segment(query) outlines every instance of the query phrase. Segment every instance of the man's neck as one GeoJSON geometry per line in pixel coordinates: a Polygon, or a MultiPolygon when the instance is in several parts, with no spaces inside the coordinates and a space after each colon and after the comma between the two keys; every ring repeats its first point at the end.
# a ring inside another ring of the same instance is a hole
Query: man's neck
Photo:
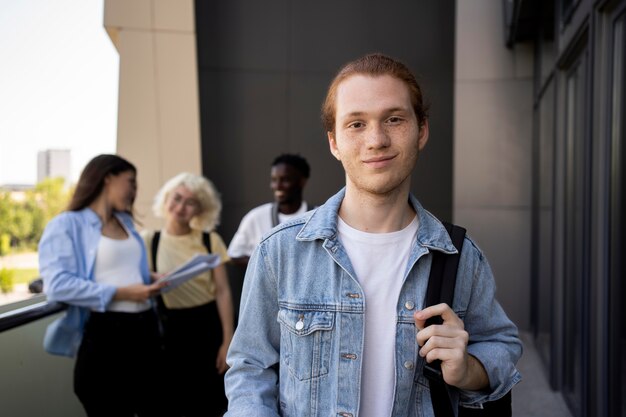
{"type": "Polygon", "coordinates": [[[409,192],[408,188],[395,190],[388,194],[380,195],[356,191],[354,188],[347,186],[346,193],[339,210],[339,215],[343,221],[355,229],[372,233],[387,233],[401,230],[408,226],[414,218],[416,214],[413,208],[409,203],[409,192]]]}
{"type": "Polygon", "coordinates": [[[302,205],[302,200],[297,200],[299,201],[280,203],[278,203],[278,209],[279,213],[284,214],[291,214],[295,213],[299,210],[302,205]]]}

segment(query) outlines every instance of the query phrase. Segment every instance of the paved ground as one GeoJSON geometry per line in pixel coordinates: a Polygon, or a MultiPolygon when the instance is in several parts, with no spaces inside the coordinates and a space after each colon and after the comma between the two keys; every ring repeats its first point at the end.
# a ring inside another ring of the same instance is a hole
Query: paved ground
{"type": "Polygon", "coordinates": [[[0,268],[16,268],[23,269],[38,268],[38,252],[30,252],[28,253],[24,253],[2,256],[0,256],[0,268]]]}
{"type": "Polygon", "coordinates": [[[521,337],[524,344],[524,353],[518,364],[518,368],[523,378],[521,382],[513,389],[513,417],[572,417],[562,397],[559,393],[552,391],[549,385],[544,367],[533,343],[531,334],[526,332],[522,332],[521,337]]]}

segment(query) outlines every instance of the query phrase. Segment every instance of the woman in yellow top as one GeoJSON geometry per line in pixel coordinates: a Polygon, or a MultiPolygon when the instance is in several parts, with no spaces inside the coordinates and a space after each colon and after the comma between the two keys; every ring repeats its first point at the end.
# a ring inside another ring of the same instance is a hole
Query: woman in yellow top
{"type": "Polygon", "coordinates": [[[221,209],[221,201],[212,183],[204,177],[186,173],[182,173],[169,180],[157,194],[153,208],[156,215],[165,219],[164,228],[159,232],[147,232],[143,234],[152,269],[158,273],[166,273],[186,262],[196,254],[208,252],[207,247],[221,258],[221,264],[215,268],[198,276],[163,294],[160,306],[160,315],[162,319],[166,364],[165,371],[170,385],[166,396],[171,398],[171,416],[221,416],[226,408],[227,402],[224,392],[223,375],[227,368],[225,358],[233,333],[233,307],[225,264],[229,260],[226,247],[221,237],[213,230],[218,223],[221,209]]]}

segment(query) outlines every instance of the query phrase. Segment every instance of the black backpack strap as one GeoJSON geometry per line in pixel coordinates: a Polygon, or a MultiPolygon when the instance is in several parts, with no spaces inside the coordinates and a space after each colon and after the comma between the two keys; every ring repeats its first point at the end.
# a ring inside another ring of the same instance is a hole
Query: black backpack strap
{"type": "Polygon", "coordinates": [[[157,251],[159,243],[160,237],[160,231],[155,231],[155,232],[152,239],[151,246],[152,264],[152,268],[153,272],[157,272],[157,251]]]}
{"type": "Polygon", "coordinates": [[[210,232],[206,232],[206,230],[203,234],[202,239],[203,237],[203,243],[209,254],[212,253],[211,248],[211,241],[210,232]]]}
{"type": "MultiPolygon", "coordinates": [[[[467,230],[459,226],[444,222],[446,228],[458,253],[449,255],[439,251],[432,251],[432,261],[425,301],[423,305],[426,307],[444,302],[452,307],[453,299],[456,281],[456,275],[466,231],[467,230]]],[[[441,317],[433,317],[427,321],[426,325],[442,323],[441,317]]]]}
{"type": "MultiPolygon", "coordinates": [[[[466,230],[461,227],[444,222],[446,228],[458,253],[449,255],[439,251],[433,251],[433,256],[424,306],[426,307],[444,302],[450,306],[452,306],[458,266],[466,230]]],[[[423,372],[429,382],[431,400],[436,417],[454,417],[454,414],[446,385],[443,379],[440,361],[438,360],[424,366],[423,372]]],[[[426,325],[443,323],[442,317],[438,316],[427,320],[426,325]]]]}

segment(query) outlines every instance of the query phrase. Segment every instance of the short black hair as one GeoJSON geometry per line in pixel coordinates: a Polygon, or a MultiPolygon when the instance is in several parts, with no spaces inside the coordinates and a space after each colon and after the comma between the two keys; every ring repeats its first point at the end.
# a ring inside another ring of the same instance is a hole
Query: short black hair
{"type": "Polygon", "coordinates": [[[301,173],[304,178],[309,178],[310,174],[310,167],[306,159],[301,156],[297,154],[282,154],[275,158],[271,165],[273,167],[281,163],[289,165],[297,169],[301,173]]]}

